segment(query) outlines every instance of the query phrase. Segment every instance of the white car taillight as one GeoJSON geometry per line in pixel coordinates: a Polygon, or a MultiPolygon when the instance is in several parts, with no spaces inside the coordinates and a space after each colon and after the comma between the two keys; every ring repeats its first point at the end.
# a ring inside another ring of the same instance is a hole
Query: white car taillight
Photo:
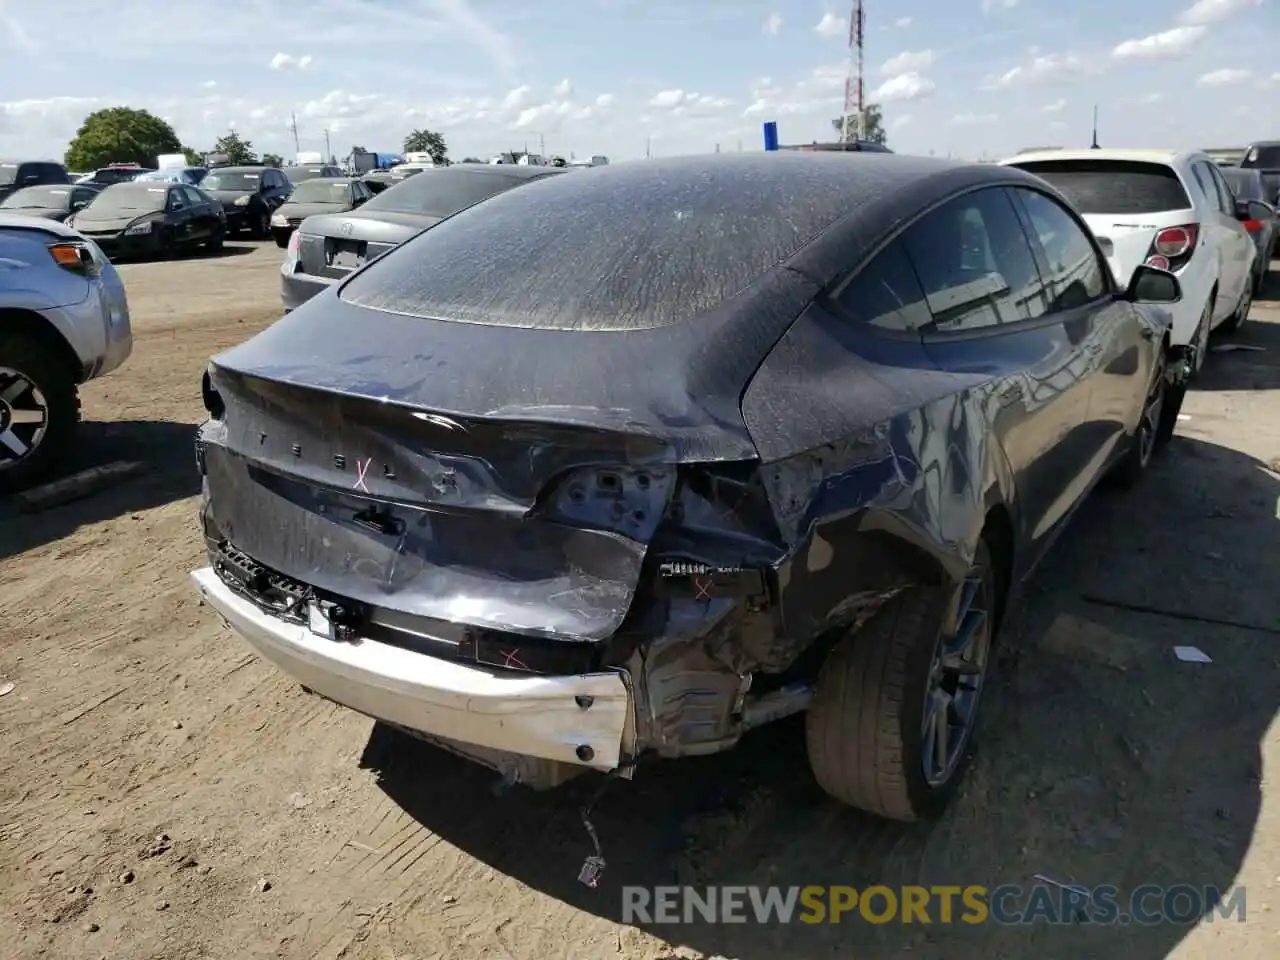
{"type": "Polygon", "coordinates": [[[283,273],[288,274],[294,273],[300,260],[301,240],[301,230],[295,230],[290,236],[284,261],[281,268],[283,273]]]}

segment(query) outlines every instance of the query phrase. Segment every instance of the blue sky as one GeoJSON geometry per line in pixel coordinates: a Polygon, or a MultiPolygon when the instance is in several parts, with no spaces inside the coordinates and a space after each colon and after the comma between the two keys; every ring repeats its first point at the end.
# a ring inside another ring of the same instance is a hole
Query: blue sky
{"type": "MultiPolygon", "coordinates": [[[[232,126],[261,149],[291,155],[290,111],[296,111],[302,150],[323,149],[326,128],[339,156],[354,144],[394,151],[410,128],[426,127],[443,132],[456,158],[519,147],[564,154],[606,153],[616,160],[655,155],[761,148],[761,122],[776,119],[784,143],[829,139],[843,100],[850,4],[806,0],[339,0],[168,0],[159,15],[154,5],[122,0],[78,30],[65,17],[44,17],[38,4],[0,0],[0,155],[60,155],[86,113],[100,106],[143,106],[169,119],[187,144],[203,149],[232,126]]],[[[1087,144],[1093,104],[1098,104],[1104,145],[1216,147],[1280,134],[1280,0],[1180,0],[1172,5],[1125,0],[906,0],[891,4],[866,0],[865,78],[868,99],[882,103],[892,147],[900,152],[999,156],[1027,146],[1087,144]]]]}

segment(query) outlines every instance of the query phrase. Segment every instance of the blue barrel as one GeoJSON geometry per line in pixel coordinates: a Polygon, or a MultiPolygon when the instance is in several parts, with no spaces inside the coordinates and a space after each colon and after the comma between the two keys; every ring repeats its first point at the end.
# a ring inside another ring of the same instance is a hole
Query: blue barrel
{"type": "Polygon", "coordinates": [[[764,143],[764,151],[777,151],[779,147],[777,124],[776,122],[771,121],[763,123],[764,143]]]}

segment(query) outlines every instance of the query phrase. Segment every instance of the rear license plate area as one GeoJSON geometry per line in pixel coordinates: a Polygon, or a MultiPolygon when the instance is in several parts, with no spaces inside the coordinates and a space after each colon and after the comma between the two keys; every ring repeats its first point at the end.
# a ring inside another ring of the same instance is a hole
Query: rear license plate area
{"type": "Polygon", "coordinates": [[[346,240],[344,241],[336,241],[331,248],[328,266],[339,269],[355,269],[363,263],[365,256],[365,242],[346,240]]]}

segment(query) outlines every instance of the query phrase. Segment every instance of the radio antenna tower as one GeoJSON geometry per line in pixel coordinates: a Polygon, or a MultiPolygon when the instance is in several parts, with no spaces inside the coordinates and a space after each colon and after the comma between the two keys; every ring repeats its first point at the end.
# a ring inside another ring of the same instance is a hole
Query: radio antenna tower
{"type": "Polygon", "coordinates": [[[842,139],[846,143],[850,141],[852,132],[859,141],[865,138],[864,65],[864,13],[862,0],[853,0],[853,8],[850,20],[849,45],[849,61],[845,87],[845,98],[842,139]],[[851,130],[851,122],[856,122],[856,129],[851,130]]]}

